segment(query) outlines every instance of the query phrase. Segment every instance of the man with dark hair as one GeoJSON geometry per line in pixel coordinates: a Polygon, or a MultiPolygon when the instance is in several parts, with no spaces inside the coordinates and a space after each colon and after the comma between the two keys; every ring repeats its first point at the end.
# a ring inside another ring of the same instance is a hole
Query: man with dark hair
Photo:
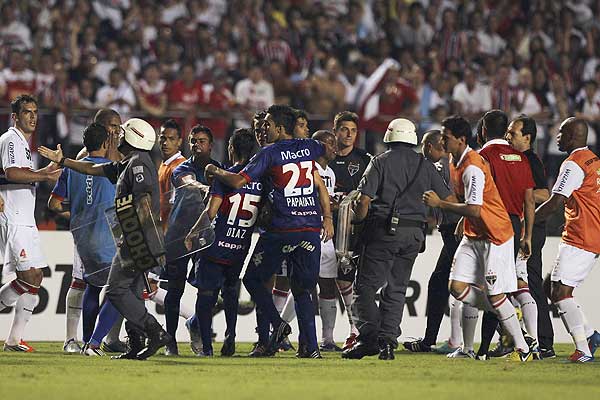
{"type": "Polygon", "coordinates": [[[180,127],[174,119],[167,119],[161,126],[159,133],[159,142],[162,159],[163,160],[158,170],[160,191],[161,195],[161,221],[164,231],[166,231],[168,217],[171,210],[170,195],[171,197],[173,187],[171,183],[171,179],[173,172],[178,165],[185,161],[185,157],[181,154],[182,136],[180,127]]]}
{"type": "MultiPolygon", "coordinates": [[[[214,221],[215,240],[209,248],[203,251],[195,263],[195,275],[192,284],[198,288],[196,311],[203,348],[198,356],[211,357],[213,353],[211,333],[212,313],[220,290],[223,296],[227,329],[225,333],[225,338],[221,352],[221,356],[232,356],[235,352],[236,323],[237,319],[239,275],[249,249],[254,225],[263,194],[263,187],[260,182],[246,185],[239,189],[232,189],[215,180],[211,188],[207,206],[186,238],[186,246],[191,250],[193,237],[198,235],[198,230],[205,225],[206,220],[214,221]]],[[[228,152],[230,161],[233,165],[228,171],[235,173],[241,171],[258,149],[253,133],[250,129],[237,129],[229,140],[228,152]]]]}
{"type": "MultiPolygon", "coordinates": [[[[511,147],[505,139],[508,125],[508,117],[502,110],[490,110],[483,115],[481,136],[483,144],[480,155],[489,162],[490,170],[499,193],[509,215],[513,227],[514,237],[514,255],[515,261],[520,251],[525,258],[530,256],[535,206],[533,191],[535,185],[528,160],[524,154],[511,147]],[[525,230],[522,236],[521,220],[524,219],[525,230]]],[[[533,298],[527,289],[526,282],[522,279],[518,279],[518,291],[513,293],[513,297],[522,309],[525,322],[529,336],[533,339],[531,348],[535,349],[534,357],[538,358],[537,333],[537,307],[533,298]]],[[[494,313],[488,312],[484,314],[482,325],[482,339],[478,354],[480,358],[487,358],[489,345],[498,324],[497,319],[494,313]]],[[[508,355],[514,349],[510,348],[504,349],[500,346],[488,355],[498,357],[508,355]]],[[[470,306],[466,306],[462,308],[464,316],[465,309],[470,306]]],[[[476,322],[475,318],[468,322],[476,322]]]]}
{"type": "Polygon", "coordinates": [[[549,199],[536,210],[536,219],[543,220],[564,205],[566,220],[556,260],[551,276],[551,300],[558,310],[566,329],[572,337],[577,350],[568,358],[572,362],[581,363],[593,361],[595,352],[600,345],[600,334],[588,325],[582,309],[573,296],[574,289],[580,286],[591,271],[600,256],[600,221],[598,217],[600,213],[600,159],[587,146],[588,126],[584,119],[571,117],[561,123],[557,137],[558,149],[570,155],[562,164],[558,178],[549,199]]]}
{"type": "MultiPolygon", "coordinates": [[[[459,243],[455,235],[456,226],[460,218],[457,214],[434,209],[434,214],[443,242],[443,247],[438,258],[436,266],[429,280],[428,286],[426,311],[427,319],[427,324],[424,338],[404,343],[406,349],[413,352],[430,352],[436,343],[439,330],[444,314],[448,305],[449,292],[448,287],[448,281],[453,258],[459,243]]],[[[440,130],[425,131],[422,141],[423,156],[434,165],[451,191],[450,180],[450,172],[447,155],[442,142],[443,137],[440,130]]],[[[454,301],[450,309],[452,332],[450,337],[444,345],[435,349],[436,352],[451,353],[461,346],[460,340],[455,337],[460,331],[460,313],[459,302],[454,301]]]]}
{"type": "Polygon", "coordinates": [[[4,344],[4,351],[31,352],[35,350],[22,340],[23,332],[39,300],[38,293],[43,278],[42,269],[47,266],[40,248],[40,239],[34,216],[35,202],[35,182],[55,182],[60,173],[56,164],[52,163],[42,169],[34,170],[29,141],[36,129],[38,120],[38,108],[36,99],[28,95],[21,95],[11,102],[11,118],[14,124],[0,138],[0,196],[4,201],[4,207],[0,221],[0,242],[4,276],[16,272],[16,279],[0,287],[0,311],[8,307],[15,307],[15,315],[7,338],[4,344]]]}
{"type": "MultiPolygon", "coordinates": [[[[75,258],[73,268],[73,280],[69,290],[85,290],[82,295],[83,299],[75,319],[68,314],[74,314],[71,309],[67,314],[67,337],[63,348],[66,353],[81,352],[85,355],[102,356],[100,348],[102,340],[118,318],[119,313],[108,300],[100,309],[100,292],[106,284],[111,263],[116,251],[112,235],[104,214],[107,209],[114,205],[115,187],[107,178],[82,174],[67,168],[64,168],[48,200],[48,208],[58,213],[67,213],[70,220],[70,229],[73,235],[75,247],[75,258]],[[79,348],[76,337],[80,313],[83,313],[83,349],[79,348]],[[97,316],[99,321],[96,327],[97,316]]],[[[97,163],[107,163],[111,161],[106,157],[108,151],[109,135],[104,126],[99,123],[92,123],[83,131],[83,142],[89,154],[82,161],[97,163]]],[[[69,309],[76,308],[68,295],[66,304],[69,309]]]]}
{"type": "MultiPolygon", "coordinates": [[[[547,298],[543,289],[542,260],[542,251],[546,238],[546,226],[545,221],[536,219],[533,226],[531,253],[530,257],[526,260],[521,257],[517,259],[516,269],[518,277],[526,282],[537,306],[538,316],[537,320],[538,328],[538,336],[540,348],[540,354],[542,358],[553,358],[555,354],[553,348],[553,341],[554,335],[547,298]]],[[[544,166],[532,147],[536,140],[537,127],[534,119],[523,115],[513,120],[508,127],[506,138],[510,145],[517,150],[523,152],[529,161],[535,185],[533,192],[536,207],[538,207],[550,197],[549,191],[547,187],[547,178],[544,166]]]]}
{"type": "MultiPolygon", "coordinates": [[[[335,115],[333,123],[333,131],[337,139],[337,149],[336,158],[329,163],[336,177],[335,198],[337,202],[341,202],[345,196],[357,188],[365,170],[371,159],[371,154],[354,146],[358,132],[358,114],[348,111],[342,111],[335,115]]],[[[337,282],[338,288],[344,303],[350,326],[350,331],[343,347],[344,350],[349,349],[356,343],[358,332],[352,320],[353,283],[356,271],[355,265],[351,265],[346,268],[340,268],[337,282]]],[[[359,227],[354,225],[350,248],[358,256],[358,245],[359,227]]],[[[337,223],[337,215],[334,213],[335,223],[337,223]]]]}
{"type": "Polygon", "coordinates": [[[497,313],[504,328],[513,338],[516,344],[517,350],[514,354],[515,361],[531,361],[532,351],[524,338],[513,306],[506,295],[516,291],[516,276],[514,264],[513,233],[511,222],[493,179],[489,164],[467,145],[471,132],[469,124],[464,118],[453,116],[443,121],[442,126],[444,149],[451,154],[450,162],[452,183],[456,195],[461,202],[457,203],[441,200],[434,192],[426,192],[423,197],[425,204],[464,216],[464,234],[455,254],[450,275],[450,292],[458,300],[464,303],[463,316],[463,335],[464,347],[449,355],[452,358],[476,358],[473,348],[475,325],[479,308],[497,313]]]}
{"type": "MultiPolygon", "coordinates": [[[[94,117],[94,121],[92,122],[98,123],[106,129],[108,133],[108,150],[107,157],[112,161],[120,161],[122,157],[118,150],[119,137],[120,133],[121,119],[120,115],[115,110],[107,108],[103,108],[98,110],[94,117]]],[[[84,146],[77,155],[77,159],[82,159],[88,155],[86,147],[84,146]]]]}
{"type": "Polygon", "coordinates": [[[309,134],[308,117],[305,111],[301,109],[295,109],[296,121],[293,136],[296,138],[308,138],[309,134]]]}
{"type": "Polygon", "coordinates": [[[319,235],[323,231],[323,241],[330,240],[333,234],[333,227],[327,190],[315,167],[315,161],[324,151],[321,144],[311,139],[291,140],[297,116],[289,106],[275,105],[268,108],[265,120],[267,143],[273,144],[262,149],[240,173],[227,172],[211,164],[206,167],[207,179],[216,179],[229,186],[238,189],[260,179],[273,186],[273,217],[268,231],[261,235],[242,281],[256,303],[259,340],[251,354],[255,356],[268,355],[272,349],[277,349],[291,332],[291,326],[282,320],[273,303],[271,293],[265,285],[280,267],[284,259],[288,262],[291,287],[296,303],[296,309],[302,342],[307,344],[306,350],[309,358],[320,358],[316,333],[313,302],[310,295],[318,281],[320,250],[319,235]],[[274,328],[273,337],[269,339],[269,325],[274,328]]]}
{"type": "MultiPolygon", "coordinates": [[[[151,223],[148,218],[159,221],[160,199],[158,188],[158,177],[156,167],[149,155],[156,141],[156,134],[150,123],[133,117],[122,126],[123,132],[120,139],[119,150],[125,157],[121,162],[97,163],[68,159],[64,157],[60,146],[54,151],[42,146],[38,149],[42,156],[83,174],[95,176],[106,176],[111,182],[116,183],[116,200],[127,199],[130,195],[137,208],[147,205],[151,210],[141,211],[137,216],[151,223]]],[[[113,259],[108,279],[107,296],[110,301],[127,321],[125,325],[129,339],[129,351],[117,357],[119,359],[135,359],[142,360],[151,356],[173,339],[146,309],[142,295],[146,271],[139,269],[126,268],[130,261],[135,262],[133,252],[130,252],[126,241],[121,241],[118,250],[119,256],[113,259]],[[149,338],[146,344],[145,337],[149,338]]],[[[144,229],[144,241],[149,251],[158,251],[157,244],[161,240],[159,232],[150,232],[144,229]]],[[[151,269],[158,267],[160,262],[158,253],[149,253],[147,259],[152,261],[151,269]]]]}
{"type": "MultiPolygon", "coordinates": [[[[210,128],[202,125],[193,126],[188,136],[188,142],[192,155],[186,160],[180,163],[173,171],[171,178],[171,184],[175,191],[171,191],[173,205],[168,221],[167,238],[174,237],[187,233],[192,224],[202,210],[194,211],[198,209],[199,205],[190,203],[204,197],[208,191],[209,182],[204,178],[204,168],[209,164],[221,166],[219,162],[211,158],[213,136],[210,128]]],[[[197,354],[201,352],[200,339],[196,334],[198,332],[192,309],[181,305],[181,299],[184,293],[190,257],[186,256],[168,264],[161,275],[162,279],[168,280],[168,288],[166,293],[159,287],[148,295],[154,301],[165,304],[165,311],[166,329],[173,338],[173,342],[168,344],[166,350],[166,355],[178,355],[178,350],[175,338],[180,316],[186,320],[186,328],[190,331],[192,351],[197,354]]]]}

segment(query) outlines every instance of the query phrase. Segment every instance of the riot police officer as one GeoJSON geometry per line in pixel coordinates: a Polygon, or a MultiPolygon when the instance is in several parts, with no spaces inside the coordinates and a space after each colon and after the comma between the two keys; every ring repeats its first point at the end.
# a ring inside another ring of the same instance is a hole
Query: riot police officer
{"type": "Polygon", "coordinates": [[[384,142],[389,145],[389,150],[375,157],[367,167],[358,188],[361,194],[356,206],[354,223],[363,223],[362,252],[354,287],[355,295],[353,314],[360,334],[356,345],[342,353],[342,358],[359,359],[365,356],[378,355],[381,360],[390,360],[394,358],[394,350],[398,345],[397,338],[400,334],[400,324],[404,307],[406,290],[414,262],[424,242],[427,210],[421,199],[424,191],[433,190],[442,198],[451,197],[451,193],[432,163],[428,162],[414,149],[418,142],[415,125],[407,119],[400,118],[391,121],[384,137],[384,142]],[[381,288],[379,307],[375,301],[375,293],[381,288]]]}

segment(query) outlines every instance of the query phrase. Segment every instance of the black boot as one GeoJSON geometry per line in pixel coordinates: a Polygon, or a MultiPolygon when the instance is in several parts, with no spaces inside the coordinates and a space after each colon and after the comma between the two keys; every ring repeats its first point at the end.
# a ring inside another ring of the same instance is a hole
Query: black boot
{"type": "Polygon", "coordinates": [[[391,342],[386,340],[382,338],[380,338],[378,343],[379,347],[379,359],[382,360],[393,360],[395,359],[394,350],[394,346],[391,342]]]}
{"type": "Polygon", "coordinates": [[[125,323],[125,329],[128,336],[127,341],[128,351],[119,355],[110,357],[113,359],[136,359],[137,353],[141,351],[145,347],[146,337],[143,331],[132,324],[128,320],[125,323]]]}
{"type": "Polygon", "coordinates": [[[154,319],[153,319],[147,327],[146,332],[148,339],[146,347],[137,353],[137,360],[144,360],[153,355],[161,348],[173,341],[173,337],[163,329],[161,325],[154,319]]]}

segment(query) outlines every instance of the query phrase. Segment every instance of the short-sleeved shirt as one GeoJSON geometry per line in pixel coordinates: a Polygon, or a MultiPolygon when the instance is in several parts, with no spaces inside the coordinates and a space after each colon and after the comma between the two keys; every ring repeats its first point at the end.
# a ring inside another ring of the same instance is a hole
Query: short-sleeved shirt
{"type": "Polygon", "coordinates": [[[222,165],[218,161],[211,159],[205,164],[196,164],[191,157],[177,166],[173,172],[171,179],[172,183],[175,188],[181,185],[180,184],[179,179],[187,175],[191,176],[195,180],[201,184],[208,185],[204,175],[204,170],[207,164],[212,164],[218,167],[222,168],[222,165]]]}
{"type": "MultiPolygon", "coordinates": [[[[214,222],[215,240],[213,244],[202,253],[202,257],[216,263],[228,265],[237,265],[243,263],[249,249],[252,235],[263,193],[263,186],[261,182],[250,182],[239,189],[233,189],[216,180],[211,187],[210,194],[215,197],[220,197],[222,201],[214,222]]],[[[236,165],[228,169],[229,172],[236,173],[240,172],[244,166],[236,165]]]]}
{"type": "Polygon", "coordinates": [[[481,205],[480,217],[465,217],[464,232],[466,237],[476,240],[487,240],[496,245],[501,245],[513,237],[514,233],[510,219],[491,174],[489,163],[479,154],[467,146],[457,163],[450,159],[451,177],[456,196],[463,202],[470,205],[481,205]]]}
{"type": "Polygon", "coordinates": [[[528,158],[521,152],[511,147],[508,142],[502,139],[495,139],[487,142],[479,152],[481,156],[489,162],[490,169],[498,191],[508,213],[522,218],[524,213],[524,207],[525,193],[527,189],[532,189],[535,187],[528,158]]]}
{"type": "Polygon", "coordinates": [[[535,152],[531,148],[522,153],[527,157],[529,162],[533,178],[535,185],[534,189],[548,189],[547,182],[547,176],[545,168],[542,162],[535,152]]]}
{"type": "Polygon", "coordinates": [[[177,153],[168,159],[163,161],[159,167],[158,173],[161,198],[160,202],[161,208],[161,221],[163,225],[163,229],[166,229],[166,225],[171,207],[170,203],[173,187],[171,179],[173,172],[179,164],[185,161],[185,158],[181,155],[181,151],[177,153]]]}
{"type": "MultiPolygon", "coordinates": [[[[434,164],[435,168],[441,176],[451,193],[453,192],[453,187],[452,182],[450,176],[450,169],[449,162],[448,158],[444,157],[434,164]]],[[[439,209],[434,209],[434,214],[437,220],[438,226],[447,225],[454,225],[460,220],[461,216],[455,213],[439,209]]]]}
{"type": "Polygon", "coordinates": [[[369,153],[361,149],[355,147],[348,155],[344,156],[339,155],[332,161],[329,164],[333,171],[336,177],[336,183],[335,192],[345,195],[357,188],[364,173],[372,157],[369,153]]]}
{"type": "Polygon", "coordinates": [[[451,193],[433,164],[423,159],[422,155],[415,152],[411,147],[397,146],[375,157],[368,166],[358,187],[359,191],[372,199],[369,216],[378,219],[387,219],[391,213],[395,200],[397,204],[399,216],[404,219],[425,222],[427,215],[427,208],[422,200],[423,193],[428,190],[434,190],[442,200],[448,197],[451,193]],[[416,174],[418,174],[411,187],[407,190],[396,200],[397,195],[404,190],[416,174]],[[418,167],[421,159],[422,160],[420,170],[418,167]]]}
{"type": "Polygon", "coordinates": [[[562,241],[573,246],[600,255],[600,196],[600,158],[586,147],[573,150],[568,158],[562,164],[558,178],[552,190],[553,194],[560,194],[567,198],[565,205],[565,224],[562,236],[562,241]]]}
{"type": "Polygon", "coordinates": [[[116,183],[116,197],[121,197],[132,193],[135,199],[145,194],[151,195],[151,206],[153,215],[158,218],[160,214],[160,198],[157,169],[148,152],[136,150],[134,150],[122,160],[117,162],[105,163],[103,167],[105,175],[112,183],[116,183]]]}
{"type": "Polygon", "coordinates": [[[279,141],[260,150],[240,173],[245,179],[247,183],[260,181],[268,187],[272,187],[272,213],[270,230],[287,232],[302,231],[320,231],[322,223],[321,218],[321,209],[318,200],[318,191],[315,186],[314,180],[315,160],[324,153],[324,146],[319,142],[312,139],[288,139],[279,141]]]}
{"type": "Polygon", "coordinates": [[[331,167],[327,166],[324,170],[319,163],[315,163],[319,174],[323,180],[327,189],[329,196],[332,197],[335,195],[336,176],[331,167]]]}
{"type": "MultiPolygon", "coordinates": [[[[96,262],[100,264],[110,264],[116,250],[111,232],[105,216],[105,211],[114,205],[115,187],[106,177],[86,175],[77,172],[68,168],[64,168],[50,196],[62,201],[68,201],[71,216],[70,223],[71,230],[80,256],[87,266],[91,262],[96,262]]],[[[109,163],[109,159],[101,157],[93,157],[89,156],[81,160],[98,164],[109,163]]]]}
{"type": "Polygon", "coordinates": [[[16,128],[12,127],[0,137],[0,195],[4,201],[4,215],[8,224],[30,226],[36,226],[34,215],[35,205],[35,184],[14,183],[7,180],[5,171],[10,168],[17,168],[33,170],[33,163],[29,144],[22,133],[16,128]]]}

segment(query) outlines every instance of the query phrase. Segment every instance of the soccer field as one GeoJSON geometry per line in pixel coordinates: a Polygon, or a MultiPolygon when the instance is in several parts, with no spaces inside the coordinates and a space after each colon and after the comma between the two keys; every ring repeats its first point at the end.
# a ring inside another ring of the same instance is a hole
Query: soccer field
{"type": "Polygon", "coordinates": [[[572,349],[572,345],[559,345],[556,359],[519,364],[500,359],[483,362],[468,360],[450,360],[443,356],[430,354],[414,354],[399,350],[394,361],[381,361],[374,357],[357,360],[342,360],[338,354],[327,353],[322,360],[296,360],[292,352],[281,353],[274,358],[250,359],[244,355],[251,349],[249,344],[238,345],[238,356],[230,358],[215,357],[210,359],[193,357],[184,344],[179,345],[183,356],[170,358],[160,355],[143,362],[111,360],[107,357],[93,358],[62,354],[61,343],[33,343],[37,351],[31,354],[0,353],[0,399],[119,399],[180,399],[195,398],[218,399],[375,399],[403,398],[413,399],[420,395],[422,399],[497,399],[581,398],[600,399],[600,362],[577,365],[564,361],[572,349]]]}

